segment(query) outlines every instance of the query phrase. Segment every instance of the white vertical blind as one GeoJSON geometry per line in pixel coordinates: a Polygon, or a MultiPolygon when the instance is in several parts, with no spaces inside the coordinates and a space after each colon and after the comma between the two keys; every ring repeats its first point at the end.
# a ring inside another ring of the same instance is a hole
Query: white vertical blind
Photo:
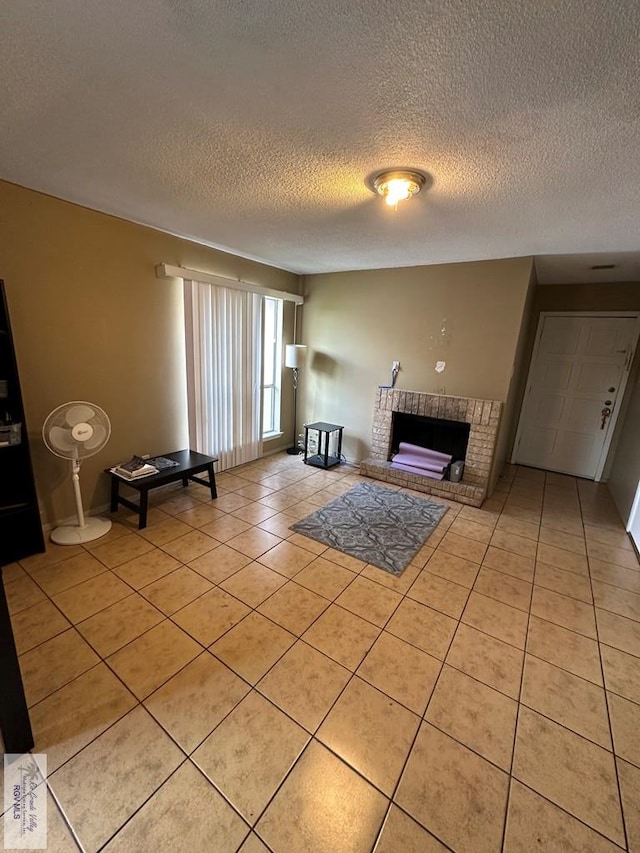
{"type": "Polygon", "coordinates": [[[212,285],[184,279],[187,370],[187,384],[190,445],[194,450],[218,457],[218,470],[224,470],[257,458],[261,455],[262,316],[262,296],[256,293],[212,285]]]}

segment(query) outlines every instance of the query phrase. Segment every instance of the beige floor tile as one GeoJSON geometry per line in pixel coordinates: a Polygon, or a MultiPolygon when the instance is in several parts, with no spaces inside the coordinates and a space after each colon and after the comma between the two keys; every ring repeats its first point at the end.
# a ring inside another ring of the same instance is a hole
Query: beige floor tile
{"type": "Polygon", "coordinates": [[[295,641],[296,637],[256,612],[252,612],[230,630],[210,647],[211,651],[237,673],[251,684],[255,684],[295,641]]]}
{"type": "Polygon", "coordinates": [[[593,600],[590,581],[588,577],[575,574],[540,562],[536,563],[535,581],[536,585],[587,603],[591,604],[593,600]]]}
{"type": "Polygon", "coordinates": [[[154,546],[136,533],[133,533],[103,545],[89,545],[88,548],[94,556],[108,568],[112,569],[118,566],[152,550],[154,546]]]}
{"type": "Polygon", "coordinates": [[[83,547],[79,545],[66,546],[53,544],[51,541],[45,541],[45,552],[32,555],[19,561],[20,565],[31,574],[33,570],[48,565],[54,565],[74,556],[84,553],[83,547]]]}
{"type": "MultiPolygon", "coordinates": [[[[290,526],[295,523],[295,519],[285,512],[277,512],[275,515],[271,516],[258,524],[257,527],[278,537],[282,540],[290,539],[294,534],[290,526]]],[[[322,550],[327,550],[324,545],[322,550]]],[[[307,540],[310,542],[313,540],[307,540]]]]}
{"type": "Polygon", "coordinates": [[[448,531],[438,546],[438,550],[476,563],[481,563],[484,557],[488,543],[480,542],[476,541],[449,531],[448,531]]]}
{"type": "Polygon", "coordinates": [[[530,655],[526,655],[521,701],[525,705],[607,749],[612,748],[604,689],[590,682],[530,655]]]}
{"type": "Polygon", "coordinates": [[[534,577],[534,571],[535,561],[533,557],[522,556],[509,551],[505,551],[494,546],[490,546],[487,551],[483,561],[483,565],[511,576],[527,582],[532,582],[534,577]]]}
{"type": "Polygon", "coordinates": [[[204,646],[209,646],[247,615],[250,611],[249,607],[220,588],[214,588],[172,615],[172,620],[195,639],[204,646]]]}
{"type": "Polygon", "coordinates": [[[185,535],[164,544],[161,548],[182,563],[187,563],[214,549],[219,545],[219,541],[202,530],[193,530],[185,535]]]}
{"type": "Polygon", "coordinates": [[[499,510],[495,510],[487,509],[487,502],[480,508],[467,506],[463,506],[458,516],[461,519],[467,519],[494,528],[500,515],[499,510]]]}
{"type": "Polygon", "coordinates": [[[524,653],[518,649],[462,623],[458,627],[446,659],[448,664],[516,700],[519,696],[524,653]]]}
{"type": "Polygon", "coordinates": [[[535,558],[537,549],[537,545],[536,541],[500,529],[496,529],[490,541],[490,545],[496,548],[514,553],[518,555],[531,558],[535,558]]]}
{"type": "Polygon", "coordinates": [[[186,753],[190,753],[201,743],[250,690],[249,686],[208,652],[203,652],[145,700],[144,705],[186,753]]]}
{"type": "Polygon", "coordinates": [[[360,576],[373,581],[387,588],[402,594],[406,593],[420,573],[422,569],[417,565],[413,565],[409,564],[404,570],[400,576],[396,576],[378,567],[372,565],[368,565],[360,572],[360,576]]]}
{"type": "Polygon", "coordinates": [[[387,799],[372,786],[319,743],[311,742],[257,825],[257,831],[271,849],[281,851],[312,851],[316,853],[364,853],[371,850],[387,809],[387,799]]]}
{"type": "Polygon", "coordinates": [[[586,556],[561,548],[541,542],[538,546],[537,561],[580,575],[588,576],[588,562],[586,556]]]}
{"type": "Polygon", "coordinates": [[[606,689],[640,704],[640,664],[638,658],[608,646],[601,645],[602,662],[606,689]]]}
{"type": "Polygon", "coordinates": [[[70,623],[49,600],[44,600],[12,615],[11,622],[17,653],[20,655],[70,628],[70,623]]]}
{"type": "Polygon", "coordinates": [[[225,515],[222,509],[215,506],[203,504],[199,504],[179,513],[175,517],[176,521],[184,523],[187,528],[183,533],[187,533],[190,528],[201,528],[210,523],[225,515]]]}
{"type": "Polygon", "coordinates": [[[139,590],[144,587],[175,570],[180,565],[179,561],[155,547],[152,551],[125,563],[115,568],[114,573],[133,588],[139,590]]]}
{"type": "Polygon", "coordinates": [[[454,850],[500,852],[507,795],[508,776],[500,770],[428,723],[423,723],[401,779],[395,801],[448,846],[454,850]]]}
{"type": "Polygon", "coordinates": [[[106,571],[105,565],[86,551],[63,561],[35,569],[30,573],[33,580],[50,596],[54,595],[80,583],[96,576],[106,571]]]}
{"type": "Polygon", "coordinates": [[[478,564],[438,549],[433,555],[427,564],[428,571],[445,579],[463,586],[470,589],[473,585],[480,569],[478,564]]]}
{"type": "Polygon", "coordinates": [[[640,768],[640,705],[623,698],[610,692],[608,698],[615,754],[640,768]]]}
{"type": "Polygon", "coordinates": [[[492,530],[485,525],[466,518],[457,517],[452,523],[449,529],[452,533],[472,539],[483,544],[487,545],[492,535],[492,530]]]}
{"type": "Polygon", "coordinates": [[[351,672],[304,642],[298,641],[265,676],[257,685],[258,690],[310,732],[314,733],[333,704],[351,676],[351,672]]]}
{"type": "Polygon", "coordinates": [[[602,687],[602,676],[597,642],[567,629],[531,615],[527,643],[527,651],[532,654],[602,687]]]}
{"type": "Polygon", "coordinates": [[[137,703],[136,699],[122,684],[104,663],[100,663],[45,698],[29,710],[35,743],[35,751],[47,754],[48,773],[50,774],[133,708],[137,703]]]}
{"type": "Polygon", "coordinates": [[[461,618],[462,622],[521,649],[525,647],[527,627],[527,614],[522,611],[496,600],[472,591],[465,609],[461,618]]]}
{"type": "Polygon", "coordinates": [[[287,578],[257,562],[252,562],[219,585],[225,590],[252,608],[256,608],[277,590],[287,582],[287,578]]]}
{"type": "Polygon", "coordinates": [[[184,756],[147,712],[139,705],[48,778],[55,797],[63,803],[65,812],[86,851],[94,853],[107,841],[177,767],[184,756]]]}
{"type": "Polygon", "coordinates": [[[387,630],[392,634],[408,642],[431,655],[441,660],[445,658],[455,631],[457,624],[455,620],[431,608],[409,599],[404,599],[387,625],[387,630]]]}
{"type": "Polygon", "coordinates": [[[193,754],[192,759],[250,824],[254,824],[309,740],[308,733],[253,690],[236,707],[193,754]]]}
{"type": "Polygon", "coordinates": [[[218,853],[235,853],[246,834],[247,826],[192,763],[186,762],[166,781],[158,791],[104,849],[105,853],[137,853],[142,850],[187,850],[191,853],[207,853],[213,849],[218,853]],[[183,819],[188,814],[189,820],[183,819]]]}
{"type": "Polygon", "coordinates": [[[252,528],[231,538],[228,542],[229,546],[255,560],[263,554],[277,545],[281,541],[280,537],[259,528],[252,528]]]}
{"type": "Polygon", "coordinates": [[[317,738],[382,791],[390,797],[393,792],[412,744],[420,722],[419,717],[357,677],[350,681],[318,731],[317,738]]]}
{"type": "Polygon", "coordinates": [[[187,564],[188,566],[213,583],[218,584],[234,574],[252,561],[251,558],[231,548],[225,544],[221,544],[187,564]]]}
{"type": "Polygon", "coordinates": [[[317,619],[303,635],[305,641],[352,671],[356,669],[379,635],[381,630],[371,623],[333,604],[317,619]]]}
{"type": "Polygon", "coordinates": [[[237,495],[248,498],[253,501],[258,501],[268,495],[273,493],[273,490],[256,482],[241,487],[234,490],[237,495]]]}
{"type": "Polygon", "coordinates": [[[630,853],[638,853],[640,849],[640,769],[624,761],[618,761],[618,769],[621,791],[621,795],[624,811],[624,817],[630,853]]]}
{"type": "Polygon", "coordinates": [[[582,556],[586,555],[586,546],[584,537],[560,531],[553,528],[542,526],[540,530],[540,542],[549,545],[567,550],[582,556]]]}
{"type": "Polygon", "coordinates": [[[539,524],[507,516],[501,516],[496,526],[496,530],[514,534],[533,541],[537,541],[539,537],[540,528],[539,524]]]}
{"type": "Polygon", "coordinates": [[[594,599],[596,606],[609,611],[636,621],[640,621],[640,595],[634,593],[593,579],[592,583],[593,587],[594,599]]]}
{"type": "Polygon", "coordinates": [[[353,613],[381,627],[385,625],[402,599],[401,595],[374,582],[358,576],[352,582],[336,599],[336,603],[353,613]]]}
{"type": "Polygon", "coordinates": [[[593,606],[561,594],[536,586],[534,590],[531,608],[531,613],[541,618],[582,634],[596,640],[595,610],[593,606]]]}
{"type": "Polygon", "coordinates": [[[33,580],[29,577],[18,577],[17,579],[4,583],[9,612],[11,616],[46,600],[46,596],[33,580]]]}
{"type": "Polygon", "coordinates": [[[540,509],[530,509],[509,503],[505,503],[500,517],[504,517],[518,519],[533,525],[539,526],[541,519],[541,513],[540,509]]]}
{"type": "Polygon", "coordinates": [[[587,542],[599,543],[621,549],[633,551],[633,546],[629,534],[628,535],[621,524],[617,530],[612,530],[608,528],[585,524],[585,535],[587,542]]]}
{"type": "Polygon", "coordinates": [[[518,703],[477,680],[445,664],[428,705],[424,719],[507,772],[510,770],[518,703]]]}
{"type": "MultiPolygon", "coordinates": [[[[314,553],[289,541],[283,541],[270,550],[260,556],[259,562],[273,570],[289,578],[293,577],[313,561],[314,557],[314,553]]],[[[322,546],[322,550],[325,550],[325,546],[322,546]]]]}
{"type": "Polygon", "coordinates": [[[327,546],[320,542],[319,542],[297,533],[292,533],[288,538],[288,542],[307,551],[308,551],[317,556],[327,550],[327,546]]]}
{"type": "MultiPolygon", "coordinates": [[[[201,528],[201,532],[213,537],[218,542],[226,542],[238,535],[251,529],[251,525],[247,522],[230,515],[223,515],[208,523],[201,528]]],[[[219,501],[229,496],[226,495],[218,498],[219,501]]]]}
{"type": "Polygon", "coordinates": [[[329,601],[321,596],[299,585],[291,580],[279,589],[258,607],[258,611],[265,616],[297,636],[301,635],[329,605],[329,601]]]}
{"type": "Polygon", "coordinates": [[[365,562],[355,557],[332,548],[327,548],[323,553],[323,557],[327,560],[351,571],[355,573],[359,573],[365,568],[366,564],[365,562]]]}
{"type": "Polygon", "coordinates": [[[530,605],[533,586],[529,583],[484,566],[482,567],[474,585],[474,591],[528,613],[530,605]]]}
{"type": "Polygon", "coordinates": [[[600,642],[631,654],[640,657],[640,623],[607,611],[596,608],[596,616],[600,642]]]}
{"type": "Polygon", "coordinates": [[[232,512],[234,516],[251,524],[256,525],[277,514],[277,510],[258,502],[253,502],[232,512]]]}
{"type": "MultiPolygon", "coordinates": [[[[197,498],[186,489],[179,487],[179,491],[172,490],[166,494],[171,496],[165,497],[158,493],[157,502],[159,507],[165,513],[174,516],[202,503],[197,498]]],[[[150,499],[153,503],[154,496],[152,491],[150,499]]]]}
{"type": "Polygon", "coordinates": [[[357,671],[357,675],[419,715],[423,715],[442,665],[439,660],[383,630],[357,671]]]}
{"type": "Polygon", "coordinates": [[[590,562],[593,559],[605,562],[639,572],[640,570],[640,564],[634,552],[626,548],[620,548],[591,541],[587,544],[587,550],[590,562]]]}
{"type": "Polygon", "coordinates": [[[317,557],[295,576],[296,582],[305,587],[330,600],[334,600],[353,580],[356,576],[353,572],[322,557],[317,557]]]}
{"type": "Polygon", "coordinates": [[[144,529],[139,531],[139,535],[157,547],[159,547],[177,538],[190,532],[191,526],[183,521],[179,520],[179,517],[168,517],[156,524],[153,524],[144,529]]]}
{"type": "Polygon", "coordinates": [[[519,780],[618,844],[624,845],[624,836],[615,767],[611,753],[535,712],[522,706],[519,715],[514,758],[513,775],[519,780]]]}
{"type": "Polygon", "coordinates": [[[89,669],[99,662],[99,658],[75,629],[69,629],[22,655],[19,661],[28,706],[32,706],[89,669]]]}
{"type": "Polygon", "coordinates": [[[231,513],[253,502],[251,498],[239,494],[235,493],[226,493],[221,495],[216,499],[215,504],[216,509],[220,510],[225,513],[231,513]]]}
{"type": "Polygon", "coordinates": [[[140,595],[135,592],[76,625],[77,629],[103,659],[113,653],[163,620],[163,615],[140,595]]]}
{"type": "Polygon", "coordinates": [[[56,605],[73,624],[88,618],[112,604],[130,595],[132,591],[130,587],[112,572],[105,572],[53,596],[53,600],[56,605]]]}
{"type": "Polygon", "coordinates": [[[558,853],[619,853],[620,848],[544,798],[524,786],[516,780],[512,779],[503,853],[530,853],[534,850],[558,851],[558,853]]]}
{"type": "Polygon", "coordinates": [[[545,511],[542,516],[542,526],[550,528],[576,536],[581,537],[584,533],[582,520],[578,513],[569,514],[558,511],[545,511]]]}
{"type": "Polygon", "coordinates": [[[251,832],[237,853],[270,853],[269,849],[265,846],[255,833],[251,832]]]}
{"type": "Polygon", "coordinates": [[[469,589],[440,577],[430,572],[427,564],[426,570],[422,571],[407,593],[408,597],[433,608],[455,619],[459,619],[469,596],[469,589]]]}
{"type": "Polygon", "coordinates": [[[138,699],[143,699],[198,655],[202,649],[193,639],[169,620],[165,620],[109,657],[106,662],[131,690],[138,699]]]}
{"type": "Polygon", "coordinates": [[[593,579],[636,593],[640,593],[640,571],[633,569],[624,568],[619,566],[590,557],[589,561],[591,576],[593,579]]]}
{"type": "Polygon", "coordinates": [[[416,853],[445,853],[448,849],[399,808],[392,804],[384,824],[377,844],[375,848],[375,853],[416,853]]]}

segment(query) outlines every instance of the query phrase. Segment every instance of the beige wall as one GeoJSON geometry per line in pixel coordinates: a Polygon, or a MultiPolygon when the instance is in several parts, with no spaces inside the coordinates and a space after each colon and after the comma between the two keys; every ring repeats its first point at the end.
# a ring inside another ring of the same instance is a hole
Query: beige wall
{"type": "Polygon", "coordinates": [[[307,276],[305,280],[305,304],[303,310],[303,339],[310,346],[309,365],[301,378],[300,421],[324,420],[345,425],[344,454],[356,462],[368,456],[376,386],[389,384],[392,360],[399,360],[402,368],[395,386],[400,389],[507,401],[531,275],[532,258],[518,259],[307,276]],[[445,373],[435,373],[435,362],[446,361],[445,373]]]}
{"type": "Polygon", "coordinates": [[[108,499],[107,478],[101,470],[136,453],[156,454],[187,446],[182,295],[178,280],[156,280],[154,266],[162,262],[244,279],[271,288],[299,292],[299,277],[0,181],[0,277],[5,281],[37,482],[45,522],[73,516],[74,508],[67,464],[46,451],[39,435],[47,412],[67,400],[80,399],[96,402],[108,412],[112,423],[112,437],[105,450],[83,464],[82,485],[85,506],[102,506],[108,499]]]}

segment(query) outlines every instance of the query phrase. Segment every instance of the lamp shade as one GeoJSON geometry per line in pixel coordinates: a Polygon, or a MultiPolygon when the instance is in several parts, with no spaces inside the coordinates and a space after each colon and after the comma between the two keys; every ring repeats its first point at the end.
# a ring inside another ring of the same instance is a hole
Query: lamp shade
{"type": "Polygon", "coordinates": [[[303,368],[305,364],[307,351],[307,345],[300,345],[290,344],[285,346],[285,366],[289,368],[303,368]]]}

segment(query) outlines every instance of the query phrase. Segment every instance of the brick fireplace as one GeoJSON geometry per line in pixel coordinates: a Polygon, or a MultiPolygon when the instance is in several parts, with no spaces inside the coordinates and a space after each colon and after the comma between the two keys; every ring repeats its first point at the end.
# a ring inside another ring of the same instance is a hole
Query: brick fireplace
{"type": "Polygon", "coordinates": [[[503,406],[502,402],[396,390],[389,388],[378,388],[376,396],[373,419],[371,456],[361,463],[360,470],[363,475],[404,487],[474,506],[480,506],[487,494],[497,435],[503,406]],[[459,483],[433,480],[426,477],[392,468],[390,461],[393,412],[415,414],[423,417],[444,419],[470,424],[470,429],[463,478],[459,483]]]}

